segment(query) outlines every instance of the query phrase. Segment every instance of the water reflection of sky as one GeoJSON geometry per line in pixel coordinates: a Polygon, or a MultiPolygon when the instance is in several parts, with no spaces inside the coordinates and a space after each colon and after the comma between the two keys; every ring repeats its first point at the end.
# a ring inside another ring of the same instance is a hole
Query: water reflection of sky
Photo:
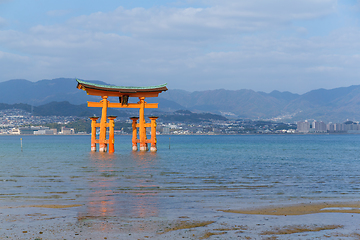
{"type": "Polygon", "coordinates": [[[154,217],[158,216],[158,209],[159,201],[157,197],[158,193],[156,190],[159,186],[151,180],[152,175],[147,173],[149,168],[153,168],[156,163],[156,154],[136,152],[129,156],[124,156],[112,154],[100,153],[91,153],[90,158],[90,167],[97,169],[89,180],[89,193],[85,212],[81,212],[79,216],[98,217],[114,217],[133,218],[154,217]],[[129,169],[134,170],[135,166],[137,170],[130,173],[124,170],[129,169]],[[126,162],[131,165],[124,164],[124,169],[122,169],[121,162],[126,162]],[[125,157],[130,159],[120,159],[125,157]]]}

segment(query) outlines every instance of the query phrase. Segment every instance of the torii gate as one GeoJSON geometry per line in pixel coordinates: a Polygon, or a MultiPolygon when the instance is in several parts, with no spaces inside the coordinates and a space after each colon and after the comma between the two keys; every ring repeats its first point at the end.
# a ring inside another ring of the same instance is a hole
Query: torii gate
{"type": "Polygon", "coordinates": [[[128,87],[96,84],[76,79],[78,83],[77,88],[86,91],[88,95],[101,96],[102,100],[99,102],[88,102],[88,107],[102,107],[102,115],[99,123],[96,122],[99,117],[89,117],[92,121],[91,126],[91,151],[96,151],[96,144],[99,144],[99,152],[107,152],[107,146],[109,146],[109,151],[110,153],[114,152],[114,122],[115,116],[107,116],[107,108],[139,108],[139,117],[131,117],[133,130],[132,139],[132,151],[138,151],[137,143],[140,143],[140,151],[147,151],[149,142],[151,145],[150,151],[157,152],[156,139],[156,121],[157,117],[150,117],[151,123],[145,123],[144,110],[146,108],[158,108],[158,103],[145,103],[145,97],[158,97],[159,93],[168,90],[165,84],[156,86],[144,87],[128,87]],[[108,97],[119,97],[119,103],[112,103],[108,101],[108,97]],[[129,97],[139,97],[139,102],[135,103],[128,103],[129,97]],[[146,132],[147,127],[151,127],[151,139],[147,139],[146,132]],[[99,139],[96,139],[96,128],[99,127],[100,131],[99,139]],[[109,129],[109,136],[106,140],[106,133],[108,127],[109,129]],[[137,138],[137,127],[139,130],[139,138],[137,138]],[[110,122],[106,122],[108,118],[110,122]],[[139,118],[139,123],[136,122],[139,118]]]}

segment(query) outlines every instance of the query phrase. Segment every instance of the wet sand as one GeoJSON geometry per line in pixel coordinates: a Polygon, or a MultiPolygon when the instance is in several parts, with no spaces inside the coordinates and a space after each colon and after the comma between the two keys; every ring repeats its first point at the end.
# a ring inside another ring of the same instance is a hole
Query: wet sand
{"type": "Polygon", "coordinates": [[[301,215],[319,213],[360,213],[360,202],[344,203],[334,203],[323,202],[321,203],[306,203],[296,205],[284,206],[271,207],[255,209],[245,210],[221,210],[226,212],[246,214],[267,215],[278,215],[276,216],[282,215],[286,216],[287,215],[301,215]]]}
{"type": "Polygon", "coordinates": [[[360,225],[359,202],[345,203],[323,202],[321,203],[313,203],[274,207],[245,210],[222,210],[218,208],[204,207],[207,213],[199,215],[196,209],[175,213],[169,213],[162,217],[138,218],[124,218],[120,216],[113,217],[105,216],[79,215],[80,209],[87,206],[81,204],[63,205],[34,205],[15,207],[1,208],[0,219],[0,239],[183,239],[294,239],[332,238],[339,239],[360,239],[360,225]]]}

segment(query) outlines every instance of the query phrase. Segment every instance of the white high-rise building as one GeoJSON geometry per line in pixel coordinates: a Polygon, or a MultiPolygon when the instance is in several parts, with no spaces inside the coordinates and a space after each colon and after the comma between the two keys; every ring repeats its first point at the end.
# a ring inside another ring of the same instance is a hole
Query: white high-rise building
{"type": "Polygon", "coordinates": [[[312,131],[315,132],[326,132],[327,130],[326,124],[325,123],[321,121],[321,122],[314,121],[312,124],[312,131]]]}
{"type": "Polygon", "coordinates": [[[335,130],[334,125],[333,123],[328,123],[327,126],[327,131],[332,132],[336,131],[335,130]]]}
{"type": "Polygon", "coordinates": [[[303,122],[297,122],[297,132],[306,133],[308,133],[310,130],[310,123],[307,121],[303,122]]]}

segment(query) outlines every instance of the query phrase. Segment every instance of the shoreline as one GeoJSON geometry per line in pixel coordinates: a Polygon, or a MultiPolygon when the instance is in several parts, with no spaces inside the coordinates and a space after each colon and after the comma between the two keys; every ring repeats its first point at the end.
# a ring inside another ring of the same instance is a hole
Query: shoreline
{"type": "Polygon", "coordinates": [[[65,239],[69,238],[94,239],[177,239],[183,238],[190,239],[207,239],[214,235],[224,239],[257,239],[261,238],[284,239],[297,239],[330,238],[353,239],[360,236],[356,222],[360,222],[360,216],[359,212],[360,202],[329,202],[318,203],[305,203],[294,205],[280,204],[276,206],[254,208],[250,210],[222,210],[211,207],[207,209],[206,213],[200,215],[191,211],[175,212],[168,212],[160,216],[148,217],[139,217],[125,218],[121,216],[100,216],[88,214],[82,215],[80,210],[87,207],[88,203],[84,204],[54,205],[49,204],[43,205],[25,205],[14,207],[2,207],[2,215],[0,231],[0,238],[20,239],[65,239]],[[338,207],[340,210],[332,209],[324,211],[320,209],[338,207]],[[349,210],[348,207],[359,209],[349,210]]]}

